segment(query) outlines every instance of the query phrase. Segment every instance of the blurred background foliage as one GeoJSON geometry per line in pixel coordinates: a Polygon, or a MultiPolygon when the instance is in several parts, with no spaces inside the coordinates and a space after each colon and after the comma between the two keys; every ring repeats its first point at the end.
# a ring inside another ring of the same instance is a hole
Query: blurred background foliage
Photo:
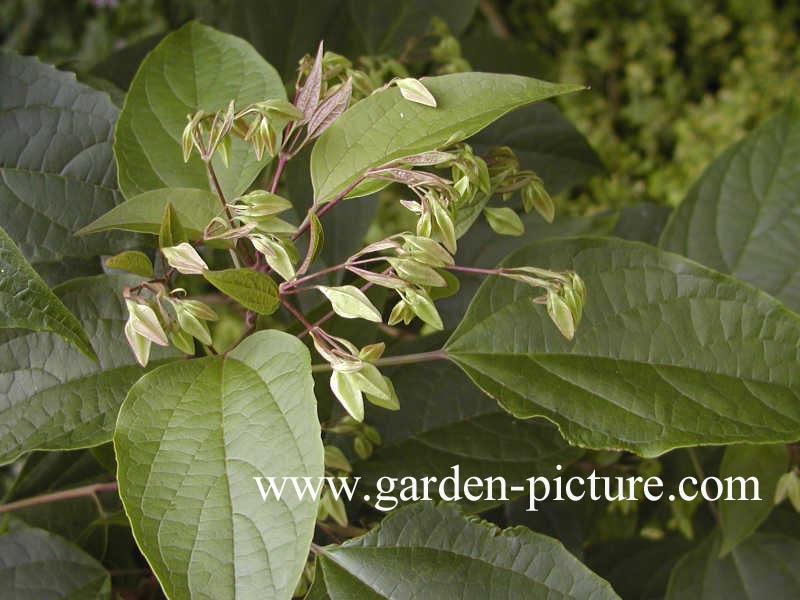
{"type": "Polygon", "coordinates": [[[712,157],[748,132],[797,92],[800,78],[800,2],[773,0],[718,0],[698,3],[690,0],[501,0],[417,2],[321,0],[313,4],[314,11],[327,15],[326,26],[300,23],[302,7],[290,15],[275,2],[239,0],[76,0],[5,0],[0,6],[2,47],[30,54],[69,69],[109,79],[124,88],[144,53],[166,32],[194,17],[247,38],[289,78],[298,53],[312,48],[287,48],[278,34],[287,22],[308,37],[325,36],[328,47],[354,59],[364,54],[389,54],[412,63],[420,40],[408,40],[431,25],[408,20],[392,36],[362,36],[364,21],[392,20],[399,7],[428,19],[431,13],[440,15],[454,35],[434,49],[436,71],[474,69],[516,73],[591,85],[591,91],[558,99],[561,109],[590,142],[607,167],[607,172],[570,191],[569,212],[585,213],[648,201],[675,206],[712,157]],[[348,5],[352,16],[348,19],[339,5],[348,5]]]}

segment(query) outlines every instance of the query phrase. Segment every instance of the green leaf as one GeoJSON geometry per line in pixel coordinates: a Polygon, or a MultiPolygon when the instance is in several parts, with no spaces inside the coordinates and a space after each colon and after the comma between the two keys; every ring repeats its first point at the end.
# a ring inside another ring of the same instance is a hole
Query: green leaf
{"type": "Polygon", "coordinates": [[[165,207],[159,232],[159,247],[174,247],[181,243],[190,241],[188,237],[177,213],[172,203],[169,201],[165,207]]]}
{"type": "Polygon", "coordinates": [[[724,453],[719,472],[719,478],[727,482],[728,478],[735,478],[732,486],[734,499],[727,499],[724,495],[718,502],[718,510],[722,528],[721,556],[725,555],[756,530],[761,523],[769,516],[773,506],[776,486],[780,477],[786,472],[788,465],[788,454],[785,444],[771,445],[745,445],[730,445],[724,453]],[[760,500],[753,500],[754,483],[746,483],[749,478],[757,478],[760,500]],[[737,496],[742,492],[748,500],[743,501],[737,496]]]}
{"type": "Polygon", "coordinates": [[[319,138],[311,153],[311,173],[316,203],[328,202],[354,182],[369,169],[399,158],[434,149],[469,137],[509,111],[539,100],[579,90],[583,86],[555,84],[520,76],[479,73],[461,73],[422,79],[424,84],[437,100],[438,108],[432,108],[405,100],[398,89],[393,87],[374,94],[350,108],[319,138]]]}
{"type": "Polygon", "coordinates": [[[332,600],[356,598],[370,599],[399,597],[430,598],[489,598],[493,600],[556,597],[605,599],[618,598],[608,583],[590,571],[554,540],[519,527],[502,531],[486,522],[464,516],[456,506],[421,503],[398,510],[386,517],[380,526],[364,536],[337,546],[328,547],[318,556],[327,593],[332,600]]]}
{"type": "Polygon", "coordinates": [[[218,198],[213,192],[196,189],[180,188],[161,188],[137,195],[104,214],[77,232],[78,236],[113,229],[118,229],[159,235],[166,207],[171,204],[179,219],[181,224],[192,238],[200,237],[204,229],[212,219],[220,214],[221,206],[218,198]]]}
{"type": "Polygon", "coordinates": [[[537,290],[504,278],[491,277],[480,289],[463,320],[447,344],[448,353],[480,387],[518,418],[542,415],[557,423],[563,435],[573,444],[594,448],[622,448],[650,457],[676,447],[713,444],[783,442],[796,439],[800,426],[800,373],[796,368],[800,319],[763,292],[683,258],[639,243],[599,238],[576,238],[538,242],[514,253],[503,263],[508,266],[534,265],[554,269],[572,268],[586,281],[587,297],[583,319],[572,342],[562,339],[541,305],[533,303],[537,290]]]}
{"type": "MultiPolygon", "coordinates": [[[[566,466],[581,456],[582,451],[567,445],[554,426],[542,419],[522,421],[515,419],[474,386],[458,368],[444,360],[403,366],[383,371],[391,378],[400,401],[400,410],[392,413],[382,410],[369,410],[366,421],[380,431],[382,442],[370,459],[354,464],[355,475],[362,477],[358,487],[368,490],[374,504],[376,500],[377,481],[382,477],[437,477],[440,482],[443,477],[453,477],[452,465],[458,465],[462,484],[468,477],[504,477],[507,483],[506,492],[510,499],[523,493],[510,490],[511,486],[527,486],[527,477],[557,475],[556,465],[566,466]],[[442,391],[446,389],[446,401],[443,401],[442,391]]],[[[485,499],[473,502],[463,497],[459,502],[474,512],[482,511],[501,503],[485,499]]],[[[403,354],[440,347],[427,342],[424,347],[417,343],[394,349],[395,353],[403,354]]],[[[438,484],[433,484],[431,498],[438,498],[438,484]]],[[[499,498],[499,487],[495,486],[495,498],[499,498]]],[[[445,495],[453,493],[448,487],[445,495]]],[[[436,336],[435,341],[441,341],[441,336],[436,336]]]]}
{"type": "Polygon", "coordinates": [[[141,251],[126,251],[107,259],[105,264],[108,268],[121,270],[141,276],[150,278],[154,276],[152,263],[149,257],[141,251]]]}
{"type": "Polygon", "coordinates": [[[78,320],[62,303],[28,263],[17,247],[4,230],[0,226],[0,328],[12,328],[16,327],[38,331],[52,331],[71,343],[93,361],[97,358],[86,333],[78,320]]]}
{"type": "Polygon", "coordinates": [[[511,207],[500,207],[492,208],[484,208],[483,212],[489,225],[496,233],[501,235],[520,236],[525,232],[524,225],[518,214],[511,207]]]}
{"type": "Polygon", "coordinates": [[[475,135],[470,142],[477,153],[485,153],[492,146],[510,146],[518,157],[522,168],[534,170],[543,181],[546,190],[553,196],[604,172],[604,166],[598,155],[571,122],[551,102],[542,102],[523,107],[502,118],[475,135]]]}
{"type": "MultiPolygon", "coordinates": [[[[98,355],[98,363],[89,359],[54,333],[17,330],[0,331],[0,389],[4,390],[0,404],[0,465],[9,462],[26,452],[37,449],[75,449],[101,444],[111,439],[118,410],[130,386],[146,372],[136,364],[135,358],[125,342],[123,330],[127,315],[121,292],[123,287],[138,284],[142,279],[130,276],[99,276],[73,280],[52,290],[68,308],[78,317],[98,355]]],[[[158,361],[177,354],[173,350],[154,347],[151,359],[158,361]]]]}
{"type": "MultiPolygon", "coordinates": [[[[286,99],[283,83],[275,70],[244,40],[219,32],[196,22],[191,22],[164,38],[142,63],[130,87],[116,130],[114,149],[119,170],[119,186],[127,199],[146,191],[166,187],[209,189],[208,176],[202,161],[195,152],[187,164],[183,160],[180,141],[187,115],[201,110],[212,112],[225,109],[232,99],[238,107],[272,98],[286,99]]],[[[259,162],[248,144],[235,137],[230,148],[230,167],[225,168],[220,156],[214,156],[213,165],[226,196],[232,198],[244,192],[269,160],[268,156],[259,162]]]]}
{"type": "Polygon", "coordinates": [[[797,208],[797,191],[800,186],[800,103],[792,102],[787,108],[717,158],[694,185],[667,225],[660,242],[662,248],[685,255],[721,272],[729,273],[768,292],[796,311],[800,311],[800,214],[797,208]]]}
{"type": "Polygon", "coordinates": [[[365,294],[355,286],[349,285],[335,287],[321,286],[315,286],[330,302],[335,313],[340,316],[346,318],[359,318],[374,322],[381,322],[381,317],[380,313],[365,294]]]}
{"type": "Polygon", "coordinates": [[[278,289],[273,279],[263,273],[245,268],[216,271],[207,271],[203,273],[204,278],[222,292],[234,299],[247,308],[259,314],[269,315],[275,312],[279,305],[278,289]]]}
{"type": "Polygon", "coordinates": [[[107,600],[111,593],[110,577],[101,564],[78,548],[59,537],[42,530],[30,528],[21,528],[0,536],[0,589],[16,600],[39,600],[43,598],[54,599],[107,600]]]}
{"type": "Polygon", "coordinates": [[[2,137],[0,148],[0,210],[3,226],[27,259],[38,270],[47,271],[48,281],[62,281],[77,271],[84,273],[101,272],[97,255],[114,253],[136,246],[136,240],[133,236],[103,235],[88,239],[75,238],[73,232],[112,208],[122,200],[116,189],[116,174],[111,147],[114,125],[118,112],[107,95],[76,81],[74,74],[60,71],[33,58],[0,52],[0,82],[3,92],[0,102],[0,130],[2,137]]]}
{"type": "Polygon", "coordinates": [[[700,545],[681,559],[672,571],[665,600],[683,600],[691,598],[702,598],[706,600],[720,600],[736,598],[768,598],[772,600],[794,600],[797,596],[797,591],[800,587],[800,541],[781,535],[755,534],[743,542],[723,559],[718,558],[721,543],[719,533],[715,532],[700,545]]]}
{"type": "Polygon", "coordinates": [[[136,539],[170,599],[248,597],[289,598],[304,566],[315,523],[317,501],[299,498],[287,487],[279,502],[272,497],[264,501],[253,477],[322,477],[323,454],[308,350],[294,337],[279,331],[261,331],[246,339],[226,357],[210,357],[166,365],[142,378],[131,390],[121,410],[115,438],[121,496],[136,539]]]}

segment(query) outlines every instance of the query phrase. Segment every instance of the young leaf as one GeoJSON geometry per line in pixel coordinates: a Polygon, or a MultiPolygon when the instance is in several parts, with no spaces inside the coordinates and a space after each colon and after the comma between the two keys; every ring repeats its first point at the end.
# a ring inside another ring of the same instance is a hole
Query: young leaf
{"type": "Polygon", "coordinates": [[[771,445],[757,445],[739,444],[726,447],[719,471],[719,478],[725,481],[732,477],[734,482],[743,481],[741,492],[749,497],[749,501],[742,501],[736,494],[733,499],[721,498],[718,502],[718,509],[722,533],[720,556],[724,556],[755,531],[771,512],[777,484],[788,465],[788,453],[785,444],[771,445]],[[754,491],[754,485],[750,478],[757,478],[760,500],[756,500],[749,496],[754,491]]]}
{"type": "Polygon", "coordinates": [[[299,90],[294,105],[305,115],[307,120],[311,118],[319,103],[321,90],[322,78],[323,42],[319,42],[318,49],[314,61],[308,75],[305,80],[301,89],[299,90]]]}
{"type": "Polygon", "coordinates": [[[205,271],[202,276],[222,292],[226,294],[247,308],[259,314],[268,315],[274,313],[280,305],[277,287],[273,279],[263,273],[245,268],[216,271],[205,271]]]}
{"type": "Polygon", "coordinates": [[[152,262],[148,256],[140,251],[126,251],[106,259],[105,263],[108,268],[126,271],[144,277],[152,278],[154,275],[152,262]]]}
{"type": "Polygon", "coordinates": [[[314,481],[323,475],[323,449],[307,349],[294,337],[278,331],[261,331],[249,337],[227,355],[178,362],[153,371],[134,384],[121,410],[114,441],[118,464],[119,491],[137,541],[169,598],[207,597],[212,598],[256,597],[289,598],[303,568],[313,533],[318,503],[308,495],[302,500],[287,486],[279,499],[269,495],[263,499],[256,477],[309,477],[314,481]],[[247,577],[240,576],[246,566],[247,577]]]}
{"type": "Polygon", "coordinates": [[[27,262],[17,247],[4,230],[0,226],[0,328],[22,328],[39,331],[52,331],[71,343],[89,358],[98,360],[85,331],[76,317],[65,307],[31,266],[27,262]]]}
{"type": "Polygon", "coordinates": [[[351,377],[351,373],[334,370],[330,379],[330,387],[335,396],[353,419],[360,422],[364,420],[364,406],[362,393],[356,384],[355,380],[351,377]]]}
{"type": "MultiPolygon", "coordinates": [[[[146,56],[130,86],[116,129],[114,148],[119,170],[119,186],[127,199],[146,191],[161,188],[179,187],[209,190],[206,167],[196,152],[192,154],[188,163],[184,162],[178,138],[185,125],[186,114],[195,114],[200,109],[210,113],[227,108],[232,99],[237,107],[271,98],[285,99],[285,90],[280,76],[247,42],[193,21],[167,36],[146,56]],[[236,76],[220,77],[222,73],[236,76]]],[[[270,159],[258,160],[247,143],[235,137],[231,144],[229,155],[230,168],[226,168],[220,156],[214,156],[213,164],[226,198],[232,198],[244,192],[270,159]]]]}
{"type": "Polygon", "coordinates": [[[496,208],[487,207],[483,211],[489,225],[495,232],[502,235],[521,236],[525,230],[524,226],[518,214],[512,209],[508,207],[502,207],[496,208]]]}
{"type": "Polygon", "coordinates": [[[349,77],[346,82],[320,104],[315,111],[308,123],[307,128],[309,139],[314,139],[322,134],[334,121],[340,117],[349,104],[352,92],[352,81],[349,77]]]}
{"type": "Polygon", "coordinates": [[[402,295],[407,304],[416,316],[436,330],[443,330],[443,324],[434,303],[428,294],[424,290],[411,288],[407,288],[402,291],[402,295]]]}
{"type": "Polygon", "coordinates": [[[401,95],[407,100],[426,106],[436,108],[437,102],[435,98],[422,82],[414,78],[402,78],[396,80],[395,83],[400,90],[401,95]]]}
{"type": "Polygon", "coordinates": [[[176,246],[181,243],[188,241],[188,237],[180,221],[180,219],[172,203],[168,202],[164,210],[161,226],[159,232],[159,246],[162,248],[176,246]]]}
{"type": "MultiPolygon", "coordinates": [[[[54,294],[77,316],[98,354],[98,362],[90,360],[72,345],[53,333],[20,330],[0,330],[0,380],[5,402],[0,409],[0,464],[8,463],[23,453],[38,449],[71,449],[95,446],[111,440],[119,407],[131,385],[147,371],[136,365],[136,359],[125,343],[123,329],[128,315],[121,296],[123,287],[135,285],[143,281],[137,276],[106,275],[75,279],[53,289],[54,294]]],[[[174,350],[156,347],[151,352],[151,366],[163,364],[167,358],[177,356],[174,350]]]]}
{"type": "Polygon", "coordinates": [[[202,274],[208,270],[208,266],[192,245],[186,242],[184,242],[174,247],[165,247],[160,249],[162,253],[170,266],[176,269],[179,273],[186,274],[202,274]]]}
{"type": "Polygon", "coordinates": [[[381,313],[377,309],[362,291],[354,286],[348,285],[335,287],[321,286],[316,286],[317,289],[326,296],[330,302],[334,311],[340,316],[349,319],[356,318],[360,318],[375,322],[382,322],[381,313]]]}
{"type": "Polygon", "coordinates": [[[533,597],[531,592],[536,589],[536,597],[575,597],[602,600],[618,599],[610,585],[583,565],[557,541],[521,527],[502,531],[487,522],[464,516],[457,507],[445,504],[438,506],[425,502],[397,510],[385,518],[379,527],[367,534],[338,546],[328,546],[319,556],[325,589],[330,600],[342,600],[351,598],[394,597],[400,588],[407,597],[451,598],[487,598],[505,600],[533,597]]]}
{"type": "Polygon", "coordinates": [[[800,213],[797,209],[797,190],[800,186],[800,171],[797,167],[797,157],[800,152],[800,104],[795,100],[776,116],[717,158],[705,171],[673,214],[661,237],[660,246],[666,250],[683,254],[708,266],[746,281],[774,295],[792,310],[800,311],[800,246],[797,242],[800,231],[800,213]]]}
{"type": "Polygon", "coordinates": [[[573,238],[535,243],[508,256],[505,266],[538,265],[556,270],[573,269],[585,280],[588,293],[582,321],[572,342],[563,339],[541,306],[533,302],[538,292],[524,284],[497,277],[488,279],[471,303],[466,316],[446,345],[449,354],[479,386],[520,419],[541,415],[553,420],[572,444],[596,448],[622,448],[650,457],[677,447],[702,444],[787,442],[796,438],[800,425],[800,380],[794,362],[785,358],[797,355],[800,319],[770,297],[742,283],[687,260],[640,243],[594,238],[573,238]]]}
{"type": "Polygon", "coordinates": [[[386,260],[394,269],[398,277],[411,284],[415,284],[423,286],[442,287],[446,285],[444,278],[433,268],[414,259],[390,257],[386,260]]]}
{"type": "Polygon", "coordinates": [[[163,188],[142,193],[126,201],[98,218],[77,232],[78,236],[113,229],[118,229],[159,235],[167,206],[172,205],[181,224],[185,229],[185,233],[193,239],[201,236],[206,225],[219,214],[220,208],[219,199],[211,192],[197,189],[177,188],[163,188]]]}
{"type": "Polygon", "coordinates": [[[425,86],[438,101],[439,108],[432,110],[426,106],[404,101],[399,89],[392,87],[377,93],[359,102],[346,112],[320,136],[312,151],[311,167],[315,203],[326,203],[371,168],[384,165],[394,160],[432,150],[467,138],[504,114],[523,105],[550,97],[579,90],[582,86],[554,84],[520,76],[479,73],[460,73],[425,79],[425,86]],[[379,133],[391,131],[391,137],[379,133]]]}
{"type": "Polygon", "coordinates": [[[21,527],[0,536],[0,581],[5,596],[19,600],[38,600],[44,597],[55,600],[77,598],[84,600],[107,600],[111,593],[111,579],[105,568],[91,556],[78,547],[68,542],[61,537],[40,529],[21,527]]]}

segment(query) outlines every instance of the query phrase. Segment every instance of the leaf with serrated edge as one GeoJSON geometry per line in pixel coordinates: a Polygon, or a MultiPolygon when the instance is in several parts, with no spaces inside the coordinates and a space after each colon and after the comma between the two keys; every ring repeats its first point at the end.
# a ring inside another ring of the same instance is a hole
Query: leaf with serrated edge
{"type": "Polygon", "coordinates": [[[99,273],[101,268],[97,255],[112,254],[137,246],[136,236],[107,234],[81,239],[73,235],[77,229],[111,209],[123,199],[116,188],[116,173],[111,147],[118,110],[107,95],[77,81],[73,73],[60,71],[33,58],[0,52],[0,85],[3,92],[0,96],[0,212],[3,226],[30,263],[41,272],[47,271],[47,279],[50,283],[63,281],[78,272],[82,274],[99,273]],[[90,260],[92,264],[79,269],[79,263],[90,260]]]}
{"type": "Polygon", "coordinates": [[[299,500],[293,490],[286,488],[279,502],[273,498],[264,501],[253,477],[311,477],[314,481],[323,474],[323,452],[308,350],[294,337],[280,331],[261,331],[248,338],[225,357],[211,357],[173,363],[144,376],[131,390],[121,410],[114,441],[119,465],[120,493],[136,539],[170,599],[289,598],[304,566],[316,519],[317,500],[299,500]]]}
{"type": "MultiPolygon", "coordinates": [[[[526,478],[534,476],[553,476],[557,474],[556,465],[567,466],[582,455],[583,451],[567,445],[553,425],[542,419],[521,421],[510,415],[474,386],[456,366],[444,361],[434,361],[381,370],[392,380],[401,403],[398,412],[370,409],[365,420],[381,432],[382,442],[370,459],[354,464],[355,475],[362,477],[359,486],[369,490],[372,504],[376,501],[377,480],[382,477],[433,476],[440,480],[453,475],[452,466],[458,464],[462,483],[469,477],[502,477],[506,480],[508,497],[513,498],[521,493],[510,490],[510,486],[527,486],[526,478]],[[447,402],[443,402],[442,390],[446,390],[447,402]]],[[[393,351],[400,354],[431,350],[441,347],[437,344],[413,342],[393,351]]],[[[499,501],[484,500],[473,502],[463,499],[461,503],[475,513],[497,505],[499,501]]],[[[438,485],[432,485],[432,498],[438,497],[438,485]]],[[[494,499],[499,498],[499,487],[495,486],[494,499]]],[[[434,340],[441,344],[442,336],[435,336],[434,340]]]]}
{"type": "Polygon", "coordinates": [[[0,226],[0,328],[12,328],[16,327],[39,331],[52,331],[71,343],[93,361],[97,359],[87,335],[77,318],[68,310],[27,262],[22,254],[6,232],[0,226]]]}
{"type": "Polygon", "coordinates": [[[36,528],[20,528],[0,536],[0,589],[5,597],[21,600],[61,599],[106,600],[111,595],[111,581],[108,573],[101,564],[78,547],[51,533],[36,528]]]}
{"type": "MultiPolygon", "coordinates": [[[[211,113],[226,109],[232,99],[237,109],[249,104],[272,98],[286,98],[280,75],[245,41],[192,21],[164,38],[142,63],[130,87],[116,128],[114,147],[119,173],[119,186],[127,199],[146,191],[166,187],[183,187],[209,190],[209,184],[205,166],[196,151],[185,164],[181,150],[181,136],[186,123],[186,115],[202,110],[211,113]],[[221,78],[221,74],[233,75],[221,78]]],[[[216,154],[212,163],[226,197],[231,198],[243,193],[269,161],[268,154],[260,162],[248,144],[234,137],[229,152],[229,167],[225,167],[220,156],[216,154]]]]}
{"type": "MultiPolygon", "coordinates": [[[[0,331],[0,427],[0,464],[10,462],[25,452],[36,450],[74,449],[98,445],[111,439],[118,410],[130,386],[147,371],[136,364],[135,358],[124,340],[123,328],[128,315],[121,296],[122,287],[139,284],[143,279],[131,276],[98,276],[75,279],[52,290],[80,321],[97,351],[99,362],[92,361],[56,334],[15,329],[0,331]]],[[[178,355],[173,349],[153,347],[151,367],[163,363],[166,358],[178,355]]]]}
{"type": "Polygon", "coordinates": [[[434,109],[405,100],[398,89],[393,87],[374,94],[351,107],[319,137],[311,153],[311,175],[316,203],[328,202],[369,169],[399,158],[438,148],[444,144],[462,140],[482,129],[501,116],[514,109],[539,100],[580,90],[583,86],[555,84],[521,76],[480,73],[460,73],[421,79],[424,84],[437,100],[438,107],[434,109]]]}
{"type": "Polygon", "coordinates": [[[576,445],[595,448],[622,448],[650,457],[676,447],[713,444],[782,442],[797,439],[800,429],[800,372],[796,367],[799,353],[800,319],[763,292],[686,259],[640,243],[598,238],[570,238],[535,243],[512,254],[503,263],[508,266],[536,265],[554,269],[572,268],[586,281],[587,297],[583,319],[572,342],[562,339],[541,305],[535,304],[536,289],[502,278],[490,278],[480,289],[463,320],[446,345],[450,355],[476,383],[517,417],[544,416],[557,423],[567,440],[576,445]]]}
{"type": "Polygon", "coordinates": [[[331,600],[358,598],[484,598],[493,600],[562,597],[599,600],[618,598],[609,584],[584,566],[557,541],[522,527],[500,530],[487,522],[464,516],[456,506],[421,503],[395,511],[384,519],[380,526],[364,536],[337,546],[327,546],[319,556],[326,590],[331,600]]]}
{"type": "Polygon", "coordinates": [[[717,158],[698,179],[665,228],[660,243],[662,248],[685,255],[721,272],[729,273],[772,294],[793,310],[800,311],[800,211],[797,198],[800,187],[800,103],[793,101],[787,108],[717,158]]]}

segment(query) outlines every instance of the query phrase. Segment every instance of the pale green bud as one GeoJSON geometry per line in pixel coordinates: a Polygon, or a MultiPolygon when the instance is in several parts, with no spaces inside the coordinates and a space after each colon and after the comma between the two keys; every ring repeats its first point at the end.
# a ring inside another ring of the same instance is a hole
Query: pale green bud
{"type": "Polygon", "coordinates": [[[450,266],[455,264],[453,257],[443,246],[429,238],[407,234],[402,235],[404,242],[403,249],[411,255],[417,261],[433,267],[441,267],[450,266]]]}
{"type": "Polygon", "coordinates": [[[174,268],[179,272],[183,274],[201,274],[209,269],[207,265],[191,244],[184,242],[175,246],[162,248],[161,251],[170,266],[174,268]]]}
{"type": "Polygon", "coordinates": [[[418,79],[412,78],[400,78],[394,82],[400,90],[401,95],[407,100],[427,106],[436,108],[437,104],[436,99],[426,87],[418,79]]]}
{"type": "Polygon", "coordinates": [[[519,236],[523,234],[525,230],[524,226],[518,214],[512,209],[508,207],[502,207],[496,208],[486,207],[483,212],[491,228],[497,233],[503,235],[519,236]]]}
{"type": "Polygon", "coordinates": [[[161,346],[167,346],[169,342],[168,338],[153,308],[145,304],[139,303],[131,299],[126,299],[126,305],[129,313],[128,322],[136,333],[161,346]]]}
{"type": "Polygon", "coordinates": [[[377,309],[362,291],[354,286],[349,285],[335,287],[321,286],[316,286],[316,288],[327,297],[330,302],[335,313],[345,318],[362,318],[374,322],[381,322],[382,320],[380,313],[377,309]]]}
{"type": "Polygon", "coordinates": [[[570,340],[574,337],[575,331],[575,321],[569,305],[555,292],[549,289],[546,303],[548,315],[564,337],[570,340]]]}
{"type": "Polygon", "coordinates": [[[324,446],[324,463],[325,467],[339,471],[352,472],[352,467],[349,461],[342,451],[337,446],[324,446]]]}
{"type": "Polygon", "coordinates": [[[144,367],[148,364],[151,345],[151,341],[147,338],[134,330],[130,317],[124,328],[124,332],[127,340],[139,364],[144,367]]]}
{"type": "Polygon", "coordinates": [[[352,373],[343,372],[334,370],[330,379],[330,387],[332,392],[352,418],[359,422],[363,421],[364,415],[364,406],[362,393],[352,378],[352,373]]]}

